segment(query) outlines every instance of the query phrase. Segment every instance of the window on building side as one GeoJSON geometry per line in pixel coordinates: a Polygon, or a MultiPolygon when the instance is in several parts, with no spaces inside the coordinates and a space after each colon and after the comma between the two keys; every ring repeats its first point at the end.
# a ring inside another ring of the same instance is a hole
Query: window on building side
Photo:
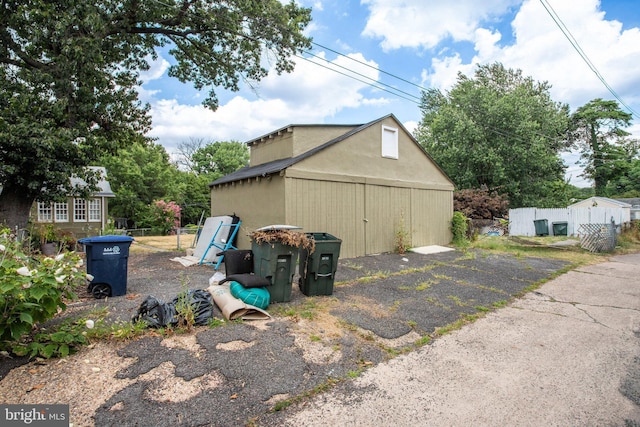
{"type": "Polygon", "coordinates": [[[38,202],[38,222],[51,222],[52,220],[52,208],[50,203],[48,203],[38,202]]]}
{"type": "Polygon", "coordinates": [[[97,222],[101,221],[101,203],[100,199],[91,199],[93,200],[89,200],[88,212],[89,216],[89,221],[92,222],[97,222]]]}
{"type": "Polygon", "coordinates": [[[86,201],[83,199],[74,199],[74,221],[78,222],[81,221],[86,221],[87,219],[86,205],[86,201]]]}
{"type": "Polygon", "coordinates": [[[398,129],[385,126],[382,126],[382,157],[394,159],[398,159],[398,129]]]}
{"type": "Polygon", "coordinates": [[[68,209],[68,203],[66,202],[64,203],[54,203],[55,221],[56,222],[68,222],[69,218],[68,209]]]}

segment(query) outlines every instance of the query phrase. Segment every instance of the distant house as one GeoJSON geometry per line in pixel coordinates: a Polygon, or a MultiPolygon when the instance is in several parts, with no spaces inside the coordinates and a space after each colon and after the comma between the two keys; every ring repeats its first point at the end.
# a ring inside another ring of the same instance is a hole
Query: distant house
{"type": "Polygon", "coordinates": [[[399,233],[405,231],[411,246],[442,245],[450,243],[450,227],[453,211],[453,183],[428,154],[392,114],[368,123],[356,125],[289,125],[249,141],[250,165],[211,183],[211,216],[235,213],[243,221],[238,243],[239,248],[251,248],[247,233],[267,225],[282,224],[299,226],[306,232],[326,232],[342,239],[341,257],[353,257],[393,251],[399,233]]]}
{"type": "MultiPolygon", "coordinates": [[[[90,169],[99,172],[101,178],[98,183],[98,190],[88,199],[70,197],[64,202],[36,202],[32,210],[32,222],[36,224],[54,224],[57,229],[72,233],[77,237],[83,237],[100,234],[107,224],[108,214],[108,199],[115,197],[106,178],[106,169],[102,167],[91,166],[90,169]]],[[[81,187],[86,186],[86,182],[80,178],[72,177],[71,182],[72,187],[81,187]]]]}
{"type": "Polygon", "coordinates": [[[632,206],[628,203],[624,202],[614,199],[603,197],[594,196],[574,203],[568,206],[570,208],[589,208],[593,207],[610,208],[624,208],[628,209],[632,206]]]}
{"type": "Polygon", "coordinates": [[[630,217],[631,215],[631,220],[640,220],[640,198],[617,198],[616,201],[627,203],[631,205],[631,212],[630,217]]]}

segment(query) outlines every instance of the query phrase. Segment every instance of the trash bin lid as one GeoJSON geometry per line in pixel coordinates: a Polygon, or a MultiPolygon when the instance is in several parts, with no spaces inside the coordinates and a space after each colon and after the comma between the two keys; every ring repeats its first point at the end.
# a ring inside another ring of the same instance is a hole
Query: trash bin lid
{"type": "Polygon", "coordinates": [[[79,239],[78,242],[82,244],[111,243],[130,243],[134,240],[131,236],[115,235],[106,235],[102,236],[96,236],[79,239]]]}

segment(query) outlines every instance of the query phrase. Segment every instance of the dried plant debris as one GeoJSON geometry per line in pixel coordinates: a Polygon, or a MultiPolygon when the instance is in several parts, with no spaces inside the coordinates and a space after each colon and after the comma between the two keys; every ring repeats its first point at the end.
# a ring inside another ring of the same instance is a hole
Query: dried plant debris
{"type": "Polygon", "coordinates": [[[256,242],[260,244],[263,243],[280,243],[284,245],[308,250],[312,254],[315,249],[315,240],[302,232],[284,229],[275,229],[273,230],[264,230],[252,232],[249,237],[256,242]]]}

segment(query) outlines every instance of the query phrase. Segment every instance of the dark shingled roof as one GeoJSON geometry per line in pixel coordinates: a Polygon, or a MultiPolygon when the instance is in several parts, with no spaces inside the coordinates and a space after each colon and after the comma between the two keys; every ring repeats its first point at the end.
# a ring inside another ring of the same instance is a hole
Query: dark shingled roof
{"type": "MultiPolygon", "coordinates": [[[[272,174],[281,172],[292,165],[305,159],[363,130],[389,117],[395,117],[391,114],[365,124],[359,125],[348,132],[310,150],[295,157],[281,159],[254,166],[246,167],[218,179],[209,184],[209,187],[256,177],[265,177],[272,174]]],[[[295,125],[290,125],[289,127],[295,127],[295,125]]]]}

